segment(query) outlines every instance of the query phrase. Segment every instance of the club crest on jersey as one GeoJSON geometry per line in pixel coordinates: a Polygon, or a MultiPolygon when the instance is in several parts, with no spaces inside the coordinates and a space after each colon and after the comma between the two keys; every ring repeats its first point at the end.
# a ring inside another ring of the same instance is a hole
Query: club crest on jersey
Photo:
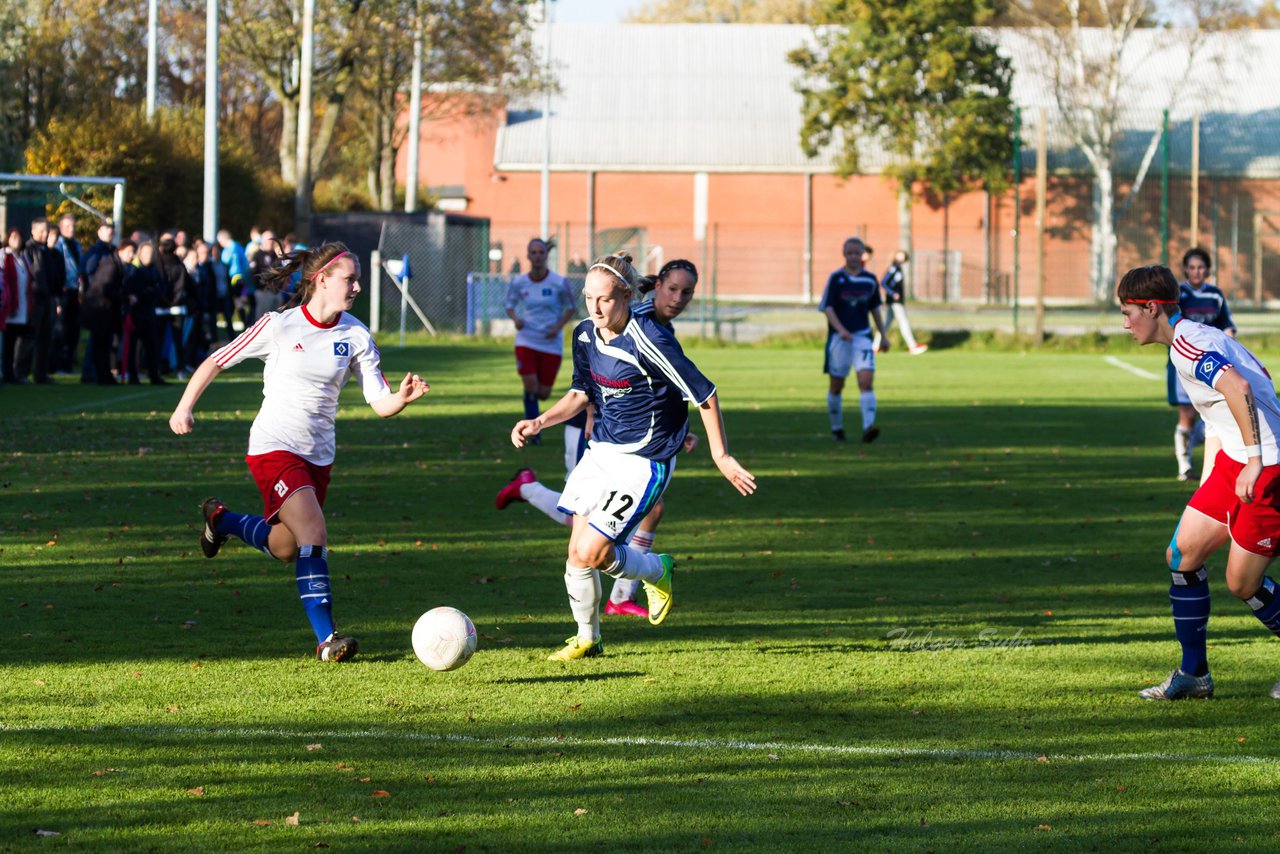
{"type": "Polygon", "coordinates": [[[351,355],[351,346],[349,342],[345,341],[338,341],[333,343],[333,350],[335,357],[346,357],[351,355]]]}

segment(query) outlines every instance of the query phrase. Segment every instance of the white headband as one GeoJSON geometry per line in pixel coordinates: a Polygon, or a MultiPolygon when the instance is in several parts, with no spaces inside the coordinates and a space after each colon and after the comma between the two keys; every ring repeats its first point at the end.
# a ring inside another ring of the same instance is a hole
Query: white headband
{"type": "Polygon", "coordinates": [[[625,284],[629,284],[628,279],[610,265],[600,262],[599,262],[592,265],[589,269],[589,271],[599,268],[606,269],[612,273],[625,284]]]}

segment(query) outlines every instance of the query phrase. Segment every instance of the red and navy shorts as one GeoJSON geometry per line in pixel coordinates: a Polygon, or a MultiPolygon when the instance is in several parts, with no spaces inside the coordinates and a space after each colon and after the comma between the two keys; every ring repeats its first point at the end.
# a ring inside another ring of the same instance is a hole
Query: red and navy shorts
{"type": "Polygon", "coordinates": [[[1213,469],[1208,479],[1196,491],[1188,503],[1189,507],[1227,526],[1233,542],[1251,553],[1270,558],[1280,552],[1280,465],[1264,466],[1254,488],[1254,500],[1247,504],[1240,501],[1235,492],[1237,479],[1244,466],[1221,451],[1215,457],[1213,469]]]}
{"type": "Polygon", "coordinates": [[[560,355],[541,352],[527,347],[517,346],[515,350],[518,374],[524,376],[536,374],[539,385],[550,387],[554,385],[562,359],[560,355]]]}
{"type": "Polygon", "coordinates": [[[317,502],[323,508],[330,479],[331,465],[316,465],[289,451],[273,451],[262,454],[246,456],[245,460],[264,500],[264,519],[269,524],[277,524],[279,512],[285,501],[298,490],[310,488],[314,490],[317,502]]]}

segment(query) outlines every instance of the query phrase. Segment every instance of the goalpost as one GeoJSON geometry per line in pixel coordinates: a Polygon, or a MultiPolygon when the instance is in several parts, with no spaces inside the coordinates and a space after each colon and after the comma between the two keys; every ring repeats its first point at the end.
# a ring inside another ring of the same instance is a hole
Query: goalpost
{"type": "Polygon", "coordinates": [[[49,196],[64,199],[84,210],[101,221],[113,222],[118,239],[123,236],[123,219],[126,179],[117,177],[81,176],[60,176],[0,173],[0,229],[6,230],[11,226],[21,227],[25,233],[28,222],[9,222],[19,205],[11,205],[11,196],[27,193],[34,195],[44,194],[46,202],[40,204],[41,216],[48,212],[44,208],[49,196]],[[94,207],[79,196],[75,188],[112,187],[112,212],[108,214],[94,207]]]}

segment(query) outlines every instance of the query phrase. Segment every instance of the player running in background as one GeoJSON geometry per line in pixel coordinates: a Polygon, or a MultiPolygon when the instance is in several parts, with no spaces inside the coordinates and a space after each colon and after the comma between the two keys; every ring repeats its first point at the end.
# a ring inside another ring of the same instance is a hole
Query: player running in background
{"type": "MultiPolygon", "coordinates": [[[[863,265],[865,245],[861,239],[852,236],[842,245],[846,265],[830,275],[819,309],[825,313],[828,321],[828,334],[825,353],[824,372],[831,376],[827,401],[832,436],[838,441],[845,441],[842,394],[848,374],[855,371],[860,394],[863,442],[873,442],[881,431],[875,426],[876,399],[873,387],[875,364],[870,322],[872,318],[883,340],[885,328],[877,310],[880,304],[880,283],[863,265]]],[[[887,349],[887,340],[881,345],[887,349]]]]}
{"type": "MultiPolygon", "coordinates": [[[[691,261],[678,259],[666,263],[655,277],[644,277],[638,289],[641,294],[652,292],[652,299],[635,306],[632,313],[637,316],[651,316],[674,334],[672,323],[691,303],[697,283],[697,268],[691,261]]],[[[523,467],[497,495],[496,506],[500,511],[516,501],[527,501],[554,521],[571,527],[573,517],[560,510],[561,494],[539,482],[533,469],[523,467]]],[[[605,615],[648,616],[648,609],[635,602],[641,584],[637,579],[615,578],[605,609],[605,615]]],[[[651,552],[664,511],[664,500],[659,498],[656,504],[635,530],[627,542],[628,547],[640,553],[651,552]]],[[[691,452],[697,444],[697,435],[688,432],[682,445],[685,453],[691,452]]],[[[571,460],[566,461],[567,472],[572,472],[581,456],[581,452],[571,460]]]]}
{"type": "MultiPolygon", "coordinates": [[[[905,304],[905,292],[906,284],[904,266],[909,260],[907,251],[899,250],[880,281],[885,308],[884,329],[889,329],[896,317],[899,329],[911,355],[921,355],[929,349],[927,345],[919,344],[915,339],[905,304]]],[[[879,350],[882,345],[881,335],[877,332],[873,340],[873,349],[879,350]]]]}
{"type": "MultiPolygon", "coordinates": [[[[1231,337],[1235,337],[1236,329],[1224,294],[1215,286],[1207,281],[1211,268],[1211,258],[1206,250],[1195,246],[1183,255],[1183,265],[1186,281],[1180,284],[1179,307],[1184,318],[1222,330],[1231,337]]],[[[1175,455],[1178,465],[1177,480],[1186,481],[1192,477],[1193,471],[1191,452],[1198,440],[1204,444],[1204,459],[1201,482],[1207,479],[1221,443],[1205,423],[1198,423],[1197,414],[1175,370],[1171,359],[1167,366],[1168,401],[1170,405],[1178,407],[1179,413],[1174,439],[1175,455]]]]}
{"type": "MultiPolygon", "coordinates": [[[[1228,591],[1250,605],[1256,618],[1274,634],[1280,635],[1280,588],[1264,573],[1280,548],[1280,407],[1270,375],[1257,358],[1224,331],[1188,319],[1179,312],[1179,286],[1167,266],[1132,268],[1121,280],[1116,291],[1127,329],[1140,344],[1159,343],[1170,347],[1172,362],[1196,411],[1212,428],[1223,444],[1208,478],[1191,497],[1165,554],[1172,573],[1170,595],[1176,636],[1182,648],[1182,661],[1162,684],[1139,691],[1142,697],[1158,701],[1212,696],[1214,688],[1207,661],[1206,631],[1210,613],[1210,597],[1205,560],[1222,546],[1229,545],[1225,575],[1228,591]]],[[[1279,682],[1270,694],[1280,700],[1279,682]]]]}
{"type": "Polygon", "coordinates": [[[536,418],[539,411],[539,401],[549,400],[562,359],[563,349],[563,328],[574,316],[574,295],[565,278],[547,268],[550,244],[541,238],[534,238],[528,244],[527,255],[530,265],[529,273],[516,275],[510,283],[504,304],[507,315],[512,319],[516,329],[515,350],[517,369],[523,385],[523,406],[526,420],[536,418]]]}
{"type": "Polygon", "coordinates": [[[518,449],[544,428],[560,423],[594,405],[597,415],[588,449],[567,481],[559,509],[574,515],[565,574],[566,587],[578,631],[550,659],[569,660],[600,655],[600,570],[614,577],[641,579],[645,585],[651,624],[658,625],[666,618],[671,606],[673,557],[635,551],[623,544],[662,496],[687,432],[689,401],[699,407],[713,462],[743,496],[756,491],[754,477],[729,454],[715,387],[685,355],[670,331],[651,316],[634,314],[631,307],[640,279],[627,256],[603,256],[590,266],[583,291],[589,317],[573,329],[573,380],[570,392],[539,417],[518,421],[511,431],[511,440],[518,449]]]}
{"type": "Polygon", "coordinates": [[[215,497],[202,504],[204,522],[200,542],[203,554],[212,559],[231,534],[282,562],[294,562],[298,592],[317,639],[317,658],[323,661],[347,661],[358,652],[358,640],[337,633],[332,615],[324,503],[335,453],[335,419],[340,389],[353,374],[358,376],[366,400],[380,417],[392,417],[429,391],[429,386],[416,375],[409,373],[394,392],[381,372],[379,352],[367,327],[348,312],[360,288],[358,259],[339,243],[328,243],[314,250],[291,253],[261,281],[278,294],[289,288],[294,271],[302,272],[301,284],[284,308],[263,315],[254,325],[203,361],[190,380],[169,421],[172,432],[183,436],[195,429],[194,407],[207,387],[224,370],[252,357],[264,360],[262,406],[250,429],[247,464],[265,502],[262,516],[234,513],[215,497]]]}

